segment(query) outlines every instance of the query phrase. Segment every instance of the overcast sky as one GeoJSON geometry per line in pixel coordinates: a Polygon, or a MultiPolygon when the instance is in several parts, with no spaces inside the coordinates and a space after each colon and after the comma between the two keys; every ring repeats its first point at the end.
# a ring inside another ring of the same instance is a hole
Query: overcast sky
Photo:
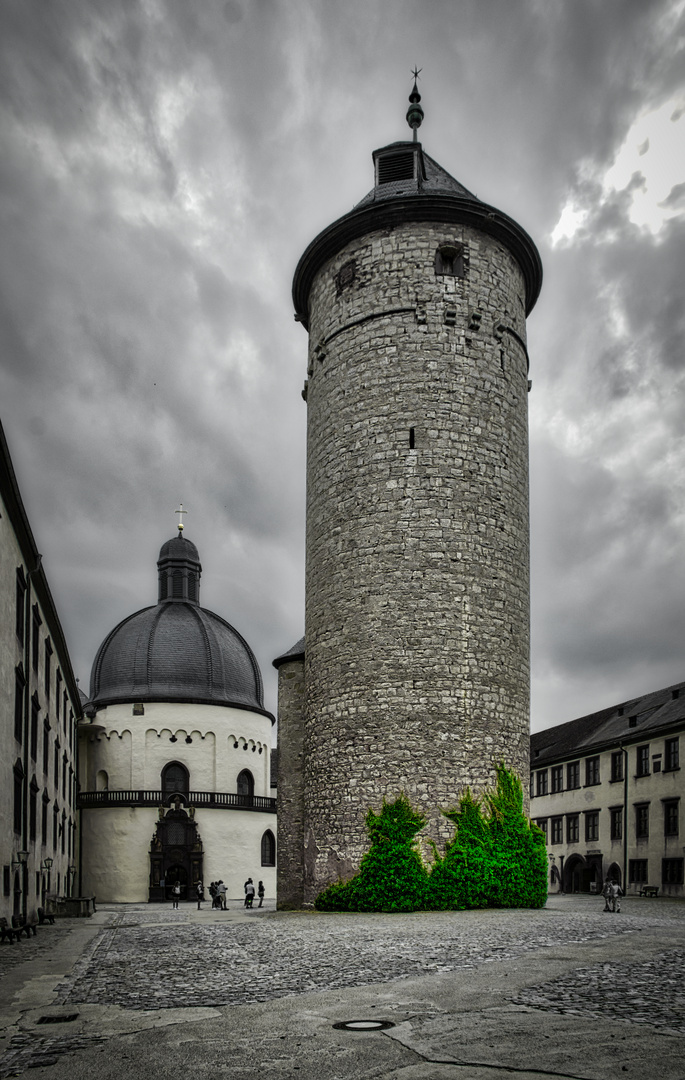
{"type": "Polygon", "coordinates": [[[411,136],[404,119],[414,63],[421,67],[424,149],[469,189],[515,218],[537,242],[545,268],[542,294],[529,321],[531,479],[533,729],[543,728],[685,678],[684,288],[685,272],[685,0],[169,0],[2,0],[0,7],[0,411],[24,500],[83,688],[98,644],[119,620],[156,600],[156,561],[160,545],[174,533],[179,500],[188,511],[185,535],[198,545],[203,566],[201,603],[231,621],[250,642],[263,669],[267,707],[276,710],[276,675],[270,661],[302,636],[303,618],[306,333],[294,321],[289,287],[298,258],[311,239],[373,187],[372,149],[411,136]]]}

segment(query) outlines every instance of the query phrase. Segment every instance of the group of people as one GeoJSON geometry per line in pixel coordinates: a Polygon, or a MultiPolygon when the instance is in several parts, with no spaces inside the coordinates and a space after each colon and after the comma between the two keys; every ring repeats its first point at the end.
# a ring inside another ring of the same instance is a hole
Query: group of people
{"type": "Polygon", "coordinates": [[[602,890],[602,894],[605,900],[604,912],[615,912],[620,913],[620,898],[623,894],[622,889],[615,879],[607,877],[602,890]]]}
{"type": "Polygon", "coordinates": [[[226,887],[222,879],[210,883],[208,891],[212,902],[212,909],[227,910],[226,897],[226,887]]]}
{"type": "Polygon", "coordinates": [[[258,907],[262,908],[265,892],[265,888],[261,879],[258,883],[258,886],[256,891],[252,878],[248,878],[244,885],[245,898],[244,903],[244,908],[252,909],[255,893],[259,900],[258,907]]]}
{"type": "MultiPolygon", "coordinates": [[[[227,910],[226,895],[226,887],[222,879],[209,884],[208,890],[212,903],[212,909],[227,910]]],[[[244,903],[244,908],[252,908],[255,895],[259,898],[258,908],[262,907],[265,894],[265,888],[261,879],[256,890],[252,878],[248,878],[244,885],[245,898],[244,903]]],[[[196,894],[199,911],[205,898],[203,881],[199,881],[196,886],[196,894]]],[[[178,907],[178,900],[180,896],[180,886],[177,894],[172,889],[173,908],[178,907]]]]}

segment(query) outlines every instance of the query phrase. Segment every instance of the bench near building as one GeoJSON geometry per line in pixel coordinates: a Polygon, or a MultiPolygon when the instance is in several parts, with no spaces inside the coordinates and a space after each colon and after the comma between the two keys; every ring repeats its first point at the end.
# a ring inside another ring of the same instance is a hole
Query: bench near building
{"type": "Polygon", "coordinates": [[[530,816],[545,831],[550,867],[550,892],[599,892],[606,875],[616,878],[626,894],[684,896],[684,844],[681,825],[683,782],[680,766],[680,745],[685,735],[685,682],[531,735],[531,785],[530,816]]]}

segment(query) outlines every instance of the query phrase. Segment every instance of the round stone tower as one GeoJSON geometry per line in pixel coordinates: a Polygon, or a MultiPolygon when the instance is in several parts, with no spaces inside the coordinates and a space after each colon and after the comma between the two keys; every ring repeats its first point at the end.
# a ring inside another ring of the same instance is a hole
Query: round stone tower
{"type": "Polygon", "coordinates": [[[492,784],[500,760],[527,779],[529,736],[529,568],[526,317],[538,297],[542,274],[539,255],[528,234],[508,216],[475,197],[425,153],[415,134],[422,115],[415,83],[407,116],[415,141],[394,143],[374,152],[375,186],[359,205],[322,232],[308,247],[297,266],[293,290],[297,318],[309,331],[308,376],[304,393],[308,409],[305,678],[302,730],[302,902],[309,903],[328,882],[353,874],[367,845],[365,812],[402,792],[429,817],[429,835],[440,840],[454,831],[439,810],[453,806],[466,784],[477,792],[492,784]]]}

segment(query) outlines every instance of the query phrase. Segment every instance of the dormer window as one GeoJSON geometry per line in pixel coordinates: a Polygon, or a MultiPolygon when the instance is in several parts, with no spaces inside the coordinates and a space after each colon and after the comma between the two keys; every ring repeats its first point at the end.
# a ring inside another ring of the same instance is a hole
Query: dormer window
{"type": "Polygon", "coordinates": [[[390,182],[414,179],[414,152],[410,150],[387,156],[378,160],[378,183],[382,184],[390,182]]]}
{"type": "Polygon", "coordinates": [[[386,184],[418,180],[423,178],[423,172],[420,145],[416,144],[399,143],[379,151],[374,152],[376,186],[382,186],[386,184]]]}

